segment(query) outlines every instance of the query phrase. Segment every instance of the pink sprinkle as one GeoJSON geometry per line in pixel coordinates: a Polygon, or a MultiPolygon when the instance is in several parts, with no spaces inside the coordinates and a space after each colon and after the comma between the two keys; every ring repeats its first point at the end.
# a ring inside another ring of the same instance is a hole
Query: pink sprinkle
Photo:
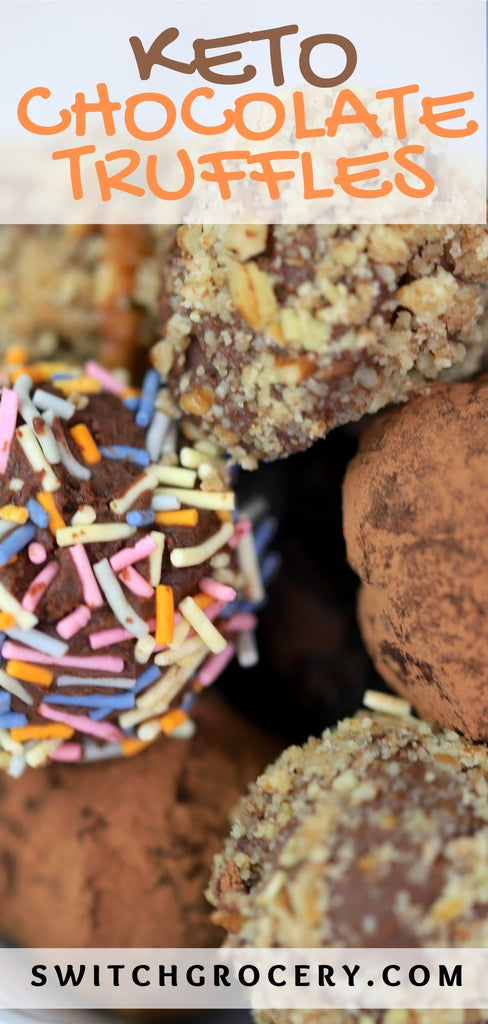
{"type": "Polygon", "coordinates": [[[198,681],[202,687],[206,687],[212,684],[223,671],[234,656],[235,649],[233,644],[228,643],[225,649],[218,654],[212,655],[205,663],[198,676],[198,681]]]}
{"type": "Polygon", "coordinates": [[[228,603],[226,602],[234,601],[237,595],[235,589],[218,582],[210,577],[205,577],[200,582],[200,588],[202,592],[216,599],[228,603]]]}
{"type": "Polygon", "coordinates": [[[42,716],[53,721],[61,722],[66,724],[81,732],[97,736],[110,742],[118,742],[124,738],[124,734],[116,727],[110,723],[104,722],[95,722],[87,716],[81,715],[73,715],[62,712],[41,703],[38,710],[42,716]]]}
{"type": "Polygon", "coordinates": [[[245,534],[249,533],[252,529],[252,522],[248,519],[237,520],[235,526],[234,533],[228,542],[228,548],[234,549],[245,534]]]}
{"type": "Polygon", "coordinates": [[[11,444],[16,426],[18,407],[18,394],[14,391],[8,388],[3,388],[2,395],[0,401],[0,473],[4,473],[6,469],[9,457],[11,444]]]}
{"type": "Polygon", "coordinates": [[[33,612],[46,591],[57,575],[59,570],[59,565],[55,562],[50,562],[33,580],[30,585],[21,601],[22,608],[29,612],[33,612]]]}
{"type": "Polygon", "coordinates": [[[102,672],[113,673],[123,672],[124,664],[123,659],[117,656],[65,656],[58,659],[45,654],[14,643],[9,640],[3,644],[2,654],[5,658],[18,659],[39,664],[54,665],[74,668],[98,670],[102,672]]]}
{"type": "Polygon", "coordinates": [[[225,606],[227,602],[217,601],[204,610],[204,614],[212,621],[219,616],[225,606]]]}
{"type": "Polygon", "coordinates": [[[242,613],[237,613],[227,621],[225,629],[226,633],[231,632],[241,632],[256,629],[258,621],[257,617],[249,613],[241,612],[242,613]]]}
{"type": "Polygon", "coordinates": [[[91,617],[91,613],[88,607],[84,605],[80,605],[71,613],[57,623],[56,630],[63,639],[68,640],[73,636],[81,629],[87,625],[91,617]]]}
{"type": "Polygon", "coordinates": [[[71,762],[75,762],[80,760],[82,756],[82,744],[71,742],[67,742],[58,747],[58,748],[49,755],[50,759],[54,761],[71,762]]]}
{"type": "MultiPolygon", "coordinates": [[[[133,634],[122,628],[115,628],[92,633],[89,637],[90,646],[95,650],[121,642],[129,639],[134,640],[133,634]]],[[[156,626],[156,618],[146,621],[150,632],[153,632],[156,626]]]]}
{"type": "Polygon", "coordinates": [[[151,598],[154,594],[154,589],[146,579],[131,566],[128,566],[119,573],[119,578],[131,592],[140,597],[145,598],[151,598]]]}
{"type": "Polygon", "coordinates": [[[36,542],[32,542],[28,547],[28,556],[30,561],[34,564],[42,564],[46,559],[47,555],[46,548],[40,543],[36,542]]]}
{"type": "Polygon", "coordinates": [[[120,396],[127,386],[124,384],[95,361],[88,361],[84,368],[86,376],[98,380],[106,391],[120,396]]]}
{"type": "Polygon", "coordinates": [[[105,604],[101,593],[94,575],[93,570],[84,546],[80,544],[76,544],[68,549],[81,583],[84,601],[91,608],[101,607],[105,604]]]}
{"type": "Polygon", "coordinates": [[[110,564],[113,570],[117,573],[136,562],[150,555],[157,547],[156,542],[148,535],[140,539],[133,547],[122,549],[109,559],[110,564]]]}

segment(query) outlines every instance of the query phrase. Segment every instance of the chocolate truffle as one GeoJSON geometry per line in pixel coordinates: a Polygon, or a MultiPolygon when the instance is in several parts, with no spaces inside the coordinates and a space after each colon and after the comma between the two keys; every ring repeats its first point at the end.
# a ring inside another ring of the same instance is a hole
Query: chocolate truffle
{"type": "Polygon", "coordinates": [[[417,398],[403,408],[384,413],[364,431],[358,453],[349,466],[344,483],[344,526],[349,560],[362,582],[359,599],[359,618],[364,640],[377,668],[387,683],[413,704],[420,715],[445,727],[456,728],[473,740],[488,740],[488,710],[486,617],[488,604],[488,378],[481,378],[471,383],[436,383],[429,398],[417,398]]]}
{"type": "Polygon", "coordinates": [[[55,358],[60,356],[78,361],[96,356],[107,366],[125,366],[137,373],[143,352],[156,340],[156,315],[158,311],[160,283],[160,266],[162,255],[173,234],[169,228],[153,228],[137,225],[1,225],[0,230],[0,354],[13,345],[22,345],[30,357],[55,358]]]}
{"type": "Polygon", "coordinates": [[[0,779],[0,931],[17,945],[47,947],[142,947],[219,945],[220,932],[210,921],[209,907],[202,895],[214,855],[225,833],[227,812],[246,784],[278,750],[277,741],[229,708],[215,691],[197,706],[198,730],[192,744],[160,740],[137,759],[87,765],[80,771],[69,765],[52,765],[44,772],[26,772],[18,781],[3,775],[0,779]]]}
{"type": "Polygon", "coordinates": [[[488,338],[480,323],[486,303],[488,276],[488,228],[484,226],[383,225],[349,226],[186,225],[178,230],[179,249],[168,263],[163,311],[163,340],[154,347],[153,362],[167,382],[167,407],[195,420],[243,464],[252,468],[256,459],[273,459],[305,448],[337,426],[428,389],[432,380],[447,371],[465,377],[476,368],[488,338]]]}
{"type": "Polygon", "coordinates": [[[199,691],[212,683],[243,643],[253,650],[254,606],[263,596],[259,566],[249,520],[237,517],[227,466],[214,445],[181,448],[175,425],[154,408],[159,379],[155,369],[147,373],[140,394],[96,363],[88,363],[81,372],[55,363],[6,368],[0,400],[0,623],[2,628],[0,674],[0,766],[17,775],[26,764],[36,767],[49,759],[76,761],[136,753],[163,732],[193,733],[189,712],[199,691]]]}
{"type": "MultiPolygon", "coordinates": [[[[228,930],[226,945],[253,947],[485,947],[488,940],[488,904],[486,882],[488,855],[488,755],[485,746],[474,746],[454,732],[441,732],[409,716],[362,712],[302,747],[291,747],[261,775],[234,812],[231,836],[216,859],[208,896],[215,907],[214,920],[228,930]]],[[[323,1022],[323,1011],[306,1014],[303,1010],[259,1015],[258,1020],[289,1022],[323,1022]]],[[[371,1020],[370,1013],[341,1013],[330,1020],[371,1020]]]]}

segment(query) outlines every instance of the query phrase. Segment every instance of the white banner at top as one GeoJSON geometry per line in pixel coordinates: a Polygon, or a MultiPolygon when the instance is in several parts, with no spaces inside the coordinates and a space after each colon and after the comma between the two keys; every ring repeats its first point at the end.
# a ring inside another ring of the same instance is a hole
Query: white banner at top
{"type": "Polygon", "coordinates": [[[0,223],[232,223],[237,221],[276,223],[485,223],[486,215],[486,45],[485,4],[479,0],[319,0],[254,0],[242,5],[229,0],[181,0],[177,5],[153,0],[0,0],[2,40],[0,127],[2,154],[0,173],[0,223]]]}

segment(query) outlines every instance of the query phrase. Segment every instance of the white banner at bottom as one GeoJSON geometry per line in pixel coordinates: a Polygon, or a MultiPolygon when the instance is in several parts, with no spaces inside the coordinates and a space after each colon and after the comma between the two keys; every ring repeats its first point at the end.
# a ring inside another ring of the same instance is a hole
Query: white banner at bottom
{"type": "Polygon", "coordinates": [[[144,949],[4,949],[0,949],[0,1009],[198,1009],[387,1009],[488,1009],[488,949],[361,949],[144,949]]]}

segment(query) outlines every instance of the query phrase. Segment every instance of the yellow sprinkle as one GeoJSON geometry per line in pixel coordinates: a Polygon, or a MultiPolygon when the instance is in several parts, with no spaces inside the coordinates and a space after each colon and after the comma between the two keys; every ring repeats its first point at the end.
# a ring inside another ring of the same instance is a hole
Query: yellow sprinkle
{"type": "Polygon", "coordinates": [[[8,521],[23,524],[27,522],[29,516],[27,508],[10,504],[0,508],[0,519],[8,521]]]}
{"type": "Polygon", "coordinates": [[[159,482],[163,484],[175,486],[185,490],[193,488],[196,482],[196,472],[192,469],[161,464],[153,465],[153,470],[157,477],[159,482]]]}
{"type": "Polygon", "coordinates": [[[54,677],[52,672],[46,668],[14,659],[7,662],[6,669],[7,674],[12,677],[23,681],[33,683],[37,685],[48,687],[50,686],[54,677]]]}
{"type": "Polygon", "coordinates": [[[193,527],[198,524],[198,511],[194,508],[178,510],[173,511],[157,512],[155,518],[155,524],[167,526],[182,526],[193,527]]]}
{"type": "Polygon", "coordinates": [[[165,487],[167,486],[156,489],[156,495],[171,495],[185,504],[190,504],[197,508],[213,510],[233,510],[235,506],[235,494],[231,491],[213,491],[193,490],[189,494],[188,489],[175,487],[165,487]]]}
{"type": "Polygon", "coordinates": [[[26,350],[21,346],[13,346],[7,350],[4,358],[5,364],[8,366],[22,365],[26,363],[28,356],[26,350]]]}
{"type": "Polygon", "coordinates": [[[218,518],[222,522],[232,522],[232,515],[230,511],[226,510],[216,510],[216,514],[218,518]]]}
{"type": "Polygon", "coordinates": [[[138,739],[130,738],[122,741],[121,746],[123,757],[131,757],[139,753],[149,745],[148,743],[138,739]]]}
{"type": "Polygon", "coordinates": [[[175,548],[170,555],[171,564],[177,568],[181,568],[200,564],[210,558],[227,543],[234,533],[234,527],[232,523],[224,523],[214,535],[199,545],[191,547],[175,548]]]}
{"type": "Polygon", "coordinates": [[[14,626],[16,621],[15,616],[10,613],[0,612],[0,630],[6,630],[10,629],[14,626]]]}
{"type": "Polygon", "coordinates": [[[62,723],[54,723],[46,725],[39,725],[35,724],[17,728],[12,728],[11,734],[14,741],[21,742],[36,739],[42,740],[58,738],[69,739],[74,733],[74,729],[71,727],[62,723]]]}
{"type": "Polygon", "coordinates": [[[173,641],[174,627],[174,603],[173,592],[170,586],[162,585],[156,586],[156,623],[155,640],[158,645],[164,645],[169,644],[173,641]]]}
{"type": "Polygon", "coordinates": [[[70,428],[70,433],[80,451],[83,458],[88,464],[95,464],[101,461],[102,457],[98,448],[87,426],[82,422],[70,428]]]}
{"type": "Polygon", "coordinates": [[[57,508],[53,494],[46,492],[39,492],[37,495],[37,499],[39,503],[48,513],[50,515],[49,528],[54,535],[56,535],[56,531],[65,527],[66,525],[62,517],[57,508]]]}
{"type": "Polygon", "coordinates": [[[173,710],[162,716],[159,723],[163,731],[167,734],[172,732],[189,719],[186,713],[180,709],[173,709],[173,710]]]}
{"type": "Polygon", "coordinates": [[[64,394],[69,394],[72,392],[77,392],[81,394],[92,394],[101,392],[101,384],[97,379],[81,376],[77,378],[69,378],[56,380],[54,383],[56,388],[64,394]]]}
{"type": "Polygon", "coordinates": [[[208,618],[191,597],[186,597],[179,603],[179,609],[184,618],[187,620],[209,649],[216,654],[220,653],[227,647],[227,641],[208,618]]]}
{"type": "Polygon", "coordinates": [[[131,536],[135,533],[135,528],[125,523],[95,523],[84,526],[80,526],[59,528],[56,532],[56,539],[59,546],[64,547],[74,544],[104,543],[127,538],[131,536]]]}

